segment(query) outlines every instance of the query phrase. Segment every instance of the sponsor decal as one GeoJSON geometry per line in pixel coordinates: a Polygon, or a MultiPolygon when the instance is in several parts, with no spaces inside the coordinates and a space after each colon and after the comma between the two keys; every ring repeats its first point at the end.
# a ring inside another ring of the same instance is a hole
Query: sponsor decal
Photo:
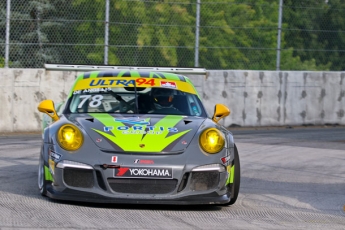
{"type": "Polygon", "coordinates": [[[122,134],[161,134],[165,131],[167,130],[170,133],[174,133],[178,132],[178,129],[174,127],[170,127],[166,128],[161,126],[160,127],[152,126],[120,126],[116,127],[117,130],[122,131],[122,134]]]}
{"type": "Polygon", "coordinates": [[[108,87],[115,86],[122,86],[127,87],[136,85],[137,86],[154,86],[155,84],[155,79],[148,79],[142,78],[139,78],[130,80],[122,79],[94,79],[90,82],[89,86],[93,86],[91,87],[98,86],[108,87]]]}
{"type": "Polygon", "coordinates": [[[152,160],[141,159],[137,159],[133,162],[136,164],[154,164],[154,161],[152,160]]]}
{"type": "Polygon", "coordinates": [[[49,171],[50,171],[52,175],[54,175],[55,167],[55,162],[51,159],[48,160],[49,167],[49,171]]]}
{"type": "Polygon", "coordinates": [[[123,119],[115,118],[115,121],[124,123],[134,125],[150,125],[150,122],[142,119],[137,118],[131,119],[123,119]]]}
{"type": "Polygon", "coordinates": [[[91,93],[95,93],[104,92],[112,91],[111,88],[88,88],[90,89],[78,90],[74,91],[73,94],[91,93]]]}
{"type": "Polygon", "coordinates": [[[116,176],[121,177],[124,175],[125,175],[125,173],[130,169],[128,168],[119,168],[115,170],[114,171],[114,177],[118,177],[116,176]]]}
{"type": "Polygon", "coordinates": [[[172,168],[151,168],[131,167],[123,167],[119,168],[115,168],[114,171],[114,177],[129,178],[153,178],[168,179],[172,179],[173,177],[172,168]]]}
{"type": "Polygon", "coordinates": [[[176,90],[177,86],[175,82],[161,81],[161,86],[164,87],[171,88],[175,88],[176,90]]]}
{"type": "Polygon", "coordinates": [[[229,156],[223,157],[221,159],[222,163],[225,164],[230,160],[230,154],[229,156]]]}
{"type": "Polygon", "coordinates": [[[96,140],[97,144],[98,143],[102,141],[102,139],[98,138],[96,140]]]}
{"type": "Polygon", "coordinates": [[[50,150],[49,154],[50,152],[50,158],[51,156],[52,160],[57,161],[61,159],[62,155],[55,152],[51,150],[50,150]]]}
{"type": "Polygon", "coordinates": [[[118,159],[118,157],[116,156],[112,156],[111,162],[113,163],[117,163],[118,159]]]}
{"type": "Polygon", "coordinates": [[[114,129],[114,127],[112,126],[108,126],[110,127],[104,127],[104,131],[107,132],[108,132],[114,129]]]}
{"type": "Polygon", "coordinates": [[[188,143],[185,141],[180,142],[185,145],[188,143]]]}
{"type": "Polygon", "coordinates": [[[140,149],[141,148],[144,148],[145,146],[145,144],[139,144],[140,149]]]}
{"type": "Polygon", "coordinates": [[[158,131],[157,132],[151,131],[131,131],[127,132],[129,131],[125,131],[121,133],[124,134],[141,134],[139,135],[146,134],[150,134],[159,135],[163,133],[158,131]]]}

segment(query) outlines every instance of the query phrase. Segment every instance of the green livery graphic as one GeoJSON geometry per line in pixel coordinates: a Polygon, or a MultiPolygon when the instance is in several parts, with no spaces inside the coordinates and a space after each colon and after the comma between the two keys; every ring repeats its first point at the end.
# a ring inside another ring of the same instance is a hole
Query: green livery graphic
{"type": "MultiPolygon", "coordinates": [[[[110,130],[110,133],[94,129],[93,130],[100,134],[120,147],[123,151],[148,152],[160,152],[164,150],[167,146],[190,131],[191,129],[180,132],[176,132],[175,134],[168,136],[170,133],[168,127],[173,127],[182,120],[182,116],[167,115],[162,119],[155,124],[156,127],[164,127],[164,129],[160,131],[152,131],[152,133],[144,134],[140,134],[140,132],[137,134],[127,134],[122,130],[114,129],[110,130]],[[143,148],[140,146],[146,146],[143,148]]],[[[98,120],[106,127],[114,126],[115,127],[123,127],[127,126],[123,123],[113,119],[115,118],[108,114],[89,114],[93,117],[98,120]]],[[[148,125],[135,125],[132,127],[136,127],[140,126],[140,130],[145,130],[148,125]]],[[[149,124],[150,118],[145,119],[149,124]]]]}
{"type": "Polygon", "coordinates": [[[44,173],[45,177],[45,180],[49,181],[53,181],[53,178],[51,173],[48,167],[46,166],[44,166],[44,170],[45,174],[44,173]]]}

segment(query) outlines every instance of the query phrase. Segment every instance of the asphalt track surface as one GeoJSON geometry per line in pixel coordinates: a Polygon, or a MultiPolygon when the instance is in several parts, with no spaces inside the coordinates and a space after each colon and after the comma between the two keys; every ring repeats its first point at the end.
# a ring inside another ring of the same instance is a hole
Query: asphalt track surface
{"type": "Polygon", "coordinates": [[[218,206],[177,206],[155,205],[102,205],[85,203],[57,202],[39,195],[37,187],[37,174],[38,156],[41,143],[40,135],[0,135],[0,229],[128,229],[304,229],[345,229],[345,127],[332,127],[330,128],[256,129],[237,129],[233,131],[240,155],[242,171],[242,178],[239,198],[235,205],[226,207],[218,206]]]}

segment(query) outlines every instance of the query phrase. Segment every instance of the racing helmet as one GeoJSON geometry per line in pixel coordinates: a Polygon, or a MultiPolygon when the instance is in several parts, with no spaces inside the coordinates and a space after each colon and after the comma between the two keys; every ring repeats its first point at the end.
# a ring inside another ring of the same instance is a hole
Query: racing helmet
{"type": "Polygon", "coordinates": [[[173,89],[165,88],[152,88],[151,93],[152,99],[154,104],[157,109],[166,108],[171,108],[173,105],[174,91],[173,89]]]}

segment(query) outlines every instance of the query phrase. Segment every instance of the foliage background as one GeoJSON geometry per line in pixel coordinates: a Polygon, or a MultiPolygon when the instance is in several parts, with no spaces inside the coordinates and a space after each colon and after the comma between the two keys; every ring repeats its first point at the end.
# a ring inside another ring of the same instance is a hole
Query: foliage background
{"type": "MultiPolygon", "coordinates": [[[[11,0],[10,17],[9,68],[42,68],[44,63],[67,64],[104,64],[105,24],[105,0],[11,0]]],[[[108,65],[163,66],[176,66],[191,67],[195,66],[196,0],[110,0],[108,65]]],[[[210,69],[276,70],[279,0],[200,0],[199,66],[210,69]]],[[[281,45],[281,70],[329,70],[340,71],[345,69],[345,0],[284,0],[281,45]]],[[[0,67],[5,65],[6,8],[6,1],[0,1],[0,67]]]]}

